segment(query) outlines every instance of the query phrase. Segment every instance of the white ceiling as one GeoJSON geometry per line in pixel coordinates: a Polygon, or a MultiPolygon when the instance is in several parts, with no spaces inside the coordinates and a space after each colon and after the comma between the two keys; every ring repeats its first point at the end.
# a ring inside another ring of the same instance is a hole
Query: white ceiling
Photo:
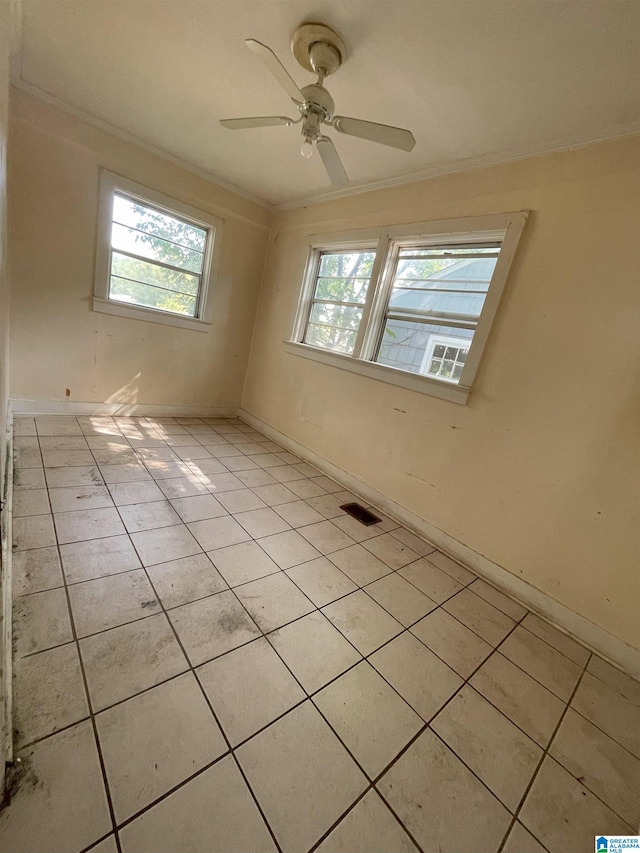
{"type": "Polygon", "coordinates": [[[314,81],[292,57],[288,43],[298,24],[311,20],[327,23],[340,33],[347,45],[348,60],[327,83],[339,113],[411,128],[418,143],[411,154],[336,134],[336,146],[355,187],[502,160],[637,130],[640,113],[640,65],[638,58],[640,3],[632,0],[342,0],[23,0],[21,48],[16,83],[52,97],[269,203],[277,204],[323,195],[331,189],[317,154],[308,162],[299,155],[299,127],[228,131],[218,125],[219,118],[250,115],[295,114],[292,103],[242,41],[251,36],[271,46],[300,86],[314,81]]]}

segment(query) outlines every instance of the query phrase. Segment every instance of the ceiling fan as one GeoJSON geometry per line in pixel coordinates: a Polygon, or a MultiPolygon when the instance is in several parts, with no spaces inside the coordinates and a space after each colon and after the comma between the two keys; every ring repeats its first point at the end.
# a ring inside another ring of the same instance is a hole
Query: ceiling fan
{"type": "Polygon", "coordinates": [[[295,104],[300,114],[298,120],[282,116],[252,117],[220,120],[221,126],[231,130],[273,126],[289,126],[302,123],[301,132],[303,139],[300,153],[307,158],[311,157],[315,144],[332,184],[336,186],[345,186],[349,180],[332,140],[322,132],[325,124],[340,133],[361,138],[410,152],[416,143],[410,130],[334,114],[335,107],[333,99],[323,85],[325,78],[335,72],[343,62],[346,54],[345,45],[338,35],[325,25],[309,23],[299,27],[292,39],[292,52],[303,68],[318,75],[317,82],[300,89],[271,49],[254,39],[247,39],[245,43],[258,57],[295,104]]]}

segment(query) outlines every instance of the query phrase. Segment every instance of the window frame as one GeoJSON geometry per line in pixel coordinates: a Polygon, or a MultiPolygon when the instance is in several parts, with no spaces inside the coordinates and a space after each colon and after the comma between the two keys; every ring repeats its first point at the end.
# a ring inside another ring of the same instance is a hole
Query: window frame
{"type": "MultiPolygon", "coordinates": [[[[360,358],[363,343],[364,331],[368,322],[373,298],[373,285],[378,276],[381,263],[379,252],[379,244],[381,228],[364,232],[342,233],[339,241],[332,240],[333,235],[327,235],[316,238],[310,238],[304,277],[291,340],[302,343],[307,327],[313,304],[321,256],[324,253],[335,251],[373,251],[375,255],[367,296],[363,305],[363,312],[353,353],[349,355],[344,354],[346,358],[360,358]]],[[[312,349],[330,353],[335,351],[307,344],[302,344],[312,349]]]]}
{"type": "Polygon", "coordinates": [[[306,262],[303,280],[290,339],[284,342],[287,352],[390,383],[462,404],[466,403],[478,370],[528,215],[528,210],[502,214],[494,214],[337,233],[308,236],[306,262]],[[392,290],[399,249],[418,244],[422,247],[480,243],[500,240],[501,245],[497,261],[478,321],[459,384],[403,370],[374,361],[383,330],[392,290]],[[321,252],[365,249],[375,244],[376,255],[354,352],[349,355],[303,343],[317,278],[318,260],[321,252]]]}
{"type": "Polygon", "coordinates": [[[162,193],[106,170],[100,170],[100,193],[93,302],[93,310],[118,316],[179,327],[209,333],[212,324],[213,306],[212,294],[217,276],[224,226],[224,220],[162,193]],[[178,218],[207,232],[200,283],[198,291],[196,313],[194,317],[116,300],[109,296],[111,265],[111,231],[113,220],[113,197],[118,192],[149,207],[178,218]]]}
{"type": "MultiPolygon", "coordinates": [[[[372,239],[364,244],[360,243],[343,242],[338,246],[313,245],[310,251],[307,266],[307,272],[301,305],[299,336],[301,343],[306,334],[315,300],[315,292],[319,274],[319,269],[323,253],[343,252],[355,249],[360,252],[373,252],[375,256],[366,297],[362,306],[362,315],[355,342],[353,354],[345,356],[352,358],[359,358],[363,343],[364,332],[367,323],[373,297],[372,291],[374,279],[378,271],[378,239],[372,239]]],[[[326,348],[317,347],[311,344],[305,345],[331,352],[337,352],[326,348]]]]}

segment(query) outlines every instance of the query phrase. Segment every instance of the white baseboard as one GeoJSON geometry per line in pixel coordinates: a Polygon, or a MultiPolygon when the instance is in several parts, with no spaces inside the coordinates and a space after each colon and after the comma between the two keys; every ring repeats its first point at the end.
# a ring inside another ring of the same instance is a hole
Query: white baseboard
{"type": "Polygon", "coordinates": [[[349,490],[409,529],[434,544],[437,548],[471,569],[477,574],[524,605],[564,632],[574,637],[590,649],[635,678],[640,680],[640,651],[514,574],[464,544],[370,486],[241,408],[238,417],[319,469],[349,490]]]}
{"type": "Polygon", "coordinates": [[[12,415],[85,415],[180,417],[224,418],[229,417],[235,417],[238,410],[236,406],[230,407],[146,404],[112,403],[43,400],[11,399],[10,404],[12,415]]]}

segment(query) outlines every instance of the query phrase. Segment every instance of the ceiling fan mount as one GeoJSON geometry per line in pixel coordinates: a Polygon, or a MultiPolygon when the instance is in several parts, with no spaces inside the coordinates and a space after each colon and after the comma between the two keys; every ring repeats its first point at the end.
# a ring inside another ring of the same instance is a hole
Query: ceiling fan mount
{"type": "Polygon", "coordinates": [[[221,126],[231,130],[273,126],[288,126],[301,123],[302,146],[301,153],[306,158],[311,157],[315,146],[320,156],[333,186],[345,186],[349,180],[332,140],[322,132],[325,124],[340,133],[361,138],[406,151],[412,151],[416,141],[409,130],[359,119],[335,115],[335,105],[333,99],[323,84],[325,79],[339,69],[346,57],[346,49],[343,40],[330,28],[320,23],[306,23],[299,27],[292,38],[291,49],[299,64],[306,70],[318,75],[317,82],[300,88],[270,48],[254,39],[247,39],[245,43],[258,57],[294,103],[300,115],[296,120],[285,116],[253,117],[221,120],[221,126]]]}
{"type": "Polygon", "coordinates": [[[333,30],[324,24],[316,23],[308,23],[300,26],[293,35],[291,43],[291,50],[298,63],[307,71],[318,74],[322,67],[325,77],[335,73],[344,62],[346,57],[346,50],[344,42],[333,30]]]}

